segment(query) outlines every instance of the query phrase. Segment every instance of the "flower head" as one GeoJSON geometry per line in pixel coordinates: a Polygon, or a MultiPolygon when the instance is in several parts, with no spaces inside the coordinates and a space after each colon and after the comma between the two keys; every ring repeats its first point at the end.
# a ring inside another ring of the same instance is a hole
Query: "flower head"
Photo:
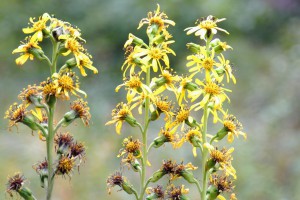
{"type": "Polygon", "coordinates": [[[93,63],[91,59],[91,56],[87,55],[83,53],[79,53],[81,54],[78,54],[77,59],[77,65],[80,70],[80,71],[83,76],[87,76],[87,75],[84,68],[86,68],[92,70],[94,74],[97,74],[98,72],[97,68],[93,66],[93,63]]]}
{"type": "Polygon", "coordinates": [[[130,162],[131,161],[135,158],[137,158],[141,157],[141,142],[140,144],[139,140],[135,140],[131,137],[130,137],[123,139],[123,148],[121,149],[119,154],[118,157],[123,157],[123,162],[127,162],[129,158],[130,162]]]}
{"type": "Polygon", "coordinates": [[[175,200],[186,199],[185,195],[188,194],[189,190],[190,189],[186,189],[185,190],[184,185],[180,186],[175,186],[172,184],[167,187],[167,191],[166,192],[168,196],[168,199],[173,200],[175,200]]]}
{"type": "Polygon", "coordinates": [[[167,89],[167,90],[175,92],[176,95],[177,93],[175,84],[180,80],[180,77],[172,73],[172,69],[168,70],[167,71],[166,69],[162,71],[161,75],[159,75],[159,78],[154,77],[150,85],[151,89],[154,90],[155,88],[154,94],[157,95],[161,93],[165,90],[167,89]]]}
{"type": "Polygon", "coordinates": [[[208,199],[215,199],[217,198],[222,199],[226,199],[220,194],[226,192],[231,192],[234,188],[233,182],[229,179],[229,177],[222,175],[218,175],[211,175],[210,178],[210,185],[207,193],[208,199]]]}
{"type": "Polygon", "coordinates": [[[194,109],[194,107],[196,111],[200,109],[207,103],[213,100],[213,101],[222,102],[226,99],[229,101],[229,98],[224,91],[231,92],[231,90],[222,87],[220,86],[222,85],[215,81],[209,81],[205,83],[197,79],[196,82],[200,87],[200,88],[190,93],[189,96],[190,97],[192,102],[196,100],[202,93],[203,95],[203,99],[198,103],[194,104],[191,108],[194,109]]]}
{"type": "Polygon", "coordinates": [[[217,162],[219,164],[221,169],[225,172],[226,175],[230,175],[236,178],[236,172],[232,165],[231,166],[231,162],[233,159],[231,155],[231,154],[234,150],[234,148],[231,148],[227,150],[228,149],[224,148],[220,150],[217,149],[219,148],[209,148],[209,151],[211,158],[207,163],[207,171],[209,167],[214,167],[217,162]]]}
{"type": "Polygon", "coordinates": [[[56,168],[56,174],[60,175],[64,175],[66,174],[70,176],[70,175],[72,172],[75,165],[75,161],[74,158],[70,158],[67,156],[63,155],[59,160],[56,168]]]}
{"type": "Polygon", "coordinates": [[[159,96],[155,96],[153,104],[154,104],[156,108],[154,108],[151,104],[150,111],[152,112],[151,115],[151,120],[155,120],[159,117],[161,113],[164,113],[166,115],[165,120],[172,119],[170,118],[174,115],[173,111],[172,113],[173,105],[172,101],[168,101],[168,97],[167,96],[165,97],[159,96]]]}
{"type": "MultiPolygon", "coordinates": [[[[72,102],[70,106],[71,110],[69,114],[73,114],[74,115],[73,118],[81,118],[84,124],[87,125],[88,125],[91,118],[91,115],[89,111],[90,109],[87,104],[89,104],[81,99],[78,99],[73,102],[72,102]]],[[[67,113],[65,116],[66,117],[67,113]]]]}
{"type": "Polygon", "coordinates": [[[153,144],[154,142],[154,147],[157,148],[161,146],[165,143],[169,143],[168,142],[172,144],[175,149],[177,142],[179,138],[178,134],[175,134],[174,131],[176,130],[172,130],[172,131],[167,128],[168,129],[164,128],[161,128],[160,133],[159,131],[159,135],[158,137],[154,139],[153,144]]]}
{"type": "Polygon", "coordinates": [[[232,66],[230,65],[230,61],[225,59],[222,53],[220,56],[218,56],[219,63],[216,64],[217,68],[218,66],[217,72],[220,73],[222,79],[223,78],[225,73],[227,81],[228,83],[230,78],[231,80],[232,78],[232,80],[235,85],[236,81],[234,74],[233,76],[232,70],[232,66]]]}
{"type": "Polygon", "coordinates": [[[136,121],[134,117],[133,117],[131,112],[132,108],[131,106],[122,102],[118,104],[115,109],[112,110],[112,120],[106,123],[106,125],[108,125],[116,123],[116,131],[119,135],[124,121],[128,122],[131,126],[135,126],[136,125],[136,121]]]}
{"type": "Polygon", "coordinates": [[[156,199],[160,200],[164,200],[164,191],[162,186],[160,185],[155,186],[157,187],[152,188],[150,187],[146,189],[146,193],[149,195],[145,198],[148,200],[156,199]]]}
{"type": "Polygon", "coordinates": [[[126,193],[131,194],[133,193],[133,189],[131,185],[129,185],[129,184],[124,176],[122,176],[122,173],[117,171],[118,172],[116,172],[110,176],[108,178],[106,182],[107,182],[108,193],[111,194],[111,188],[115,187],[113,186],[118,186],[126,192],[126,193]]]}
{"type": "Polygon", "coordinates": [[[233,142],[234,138],[234,136],[239,137],[237,136],[242,135],[246,140],[247,136],[246,133],[242,132],[243,127],[241,123],[237,120],[235,116],[231,115],[225,115],[224,118],[223,122],[224,128],[223,127],[225,134],[228,134],[228,142],[233,142]]]}
{"type": "Polygon", "coordinates": [[[147,26],[149,27],[156,24],[158,32],[162,31],[162,30],[167,28],[169,24],[170,25],[175,26],[175,22],[171,20],[169,20],[167,15],[163,12],[160,12],[160,7],[158,3],[157,6],[157,10],[154,12],[149,12],[147,18],[144,18],[140,21],[138,29],[142,27],[145,24],[149,25],[147,26]]]}
{"type": "Polygon", "coordinates": [[[25,42],[20,42],[22,43],[17,49],[13,50],[12,54],[17,53],[21,53],[21,55],[20,57],[16,59],[16,64],[19,65],[23,65],[28,59],[33,60],[33,59],[37,54],[38,53],[42,53],[41,47],[39,46],[38,45],[37,41],[35,40],[31,37],[26,37],[25,42]]]}
{"type": "Polygon", "coordinates": [[[70,156],[75,158],[79,158],[81,160],[83,157],[84,159],[85,153],[86,148],[82,142],[74,142],[76,143],[72,143],[70,147],[70,156]]]}
{"type": "Polygon", "coordinates": [[[70,132],[66,132],[64,133],[56,134],[54,138],[54,141],[56,145],[57,151],[59,154],[63,154],[68,151],[73,142],[73,136],[68,133],[70,132]]]}
{"type": "Polygon", "coordinates": [[[56,96],[61,98],[64,99],[70,99],[69,93],[70,91],[73,95],[78,96],[77,92],[82,94],[86,97],[87,96],[85,92],[79,89],[79,83],[78,78],[73,71],[69,73],[57,74],[58,73],[53,74],[53,81],[56,87],[56,96]]]}
{"type": "Polygon", "coordinates": [[[24,175],[20,174],[21,173],[17,173],[13,176],[8,178],[7,188],[6,192],[8,192],[12,197],[12,191],[16,192],[20,191],[20,190],[23,186],[25,182],[26,179],[25,179],[24,175]]]}
{"type": "Polygon", "coordinates": [[[205,39],[211,37],[211,35],[212,35],[216,34],[218,30],[226,33],[229,34],[227,31],[217,26],[217,23],[225,20],[225,18],[219,19],[218,19],[211,15],[210,15],[205,19],[206,18],[201,18],[198,22],[197,26],[193,27],[186,28],[185,30],[185,32],[186,30],[188,35],[194,33],[194,31],[196,36],[200,36],[201,39],[205,39]]]}
{"type": "Polygon", "coordinates": [[[35,40],[42,41],[43,39],[43,30],[44,32],[47,27],[47,24],[46,24],[51,17],[48,13],[44,13],[43,15],[39,17],[39,20],[35,22],[34,19],[36,18],[29,18],[31,24],[32,22],[32,27],[23,28],[23,32],[26,34],[34,33],[32,37],[34,41],[35,40]]]}
{"type": "Polygon", "coordinates": [[[28,113],[27,109],[26,111],[26,106],[23,104],[18,105],[17,103],[13,103],[5,113],[5,118],[9,119],[9,127],[11,127],[15,125],[20,122],[24,122],[25,117],[28,113]]]}
{"type": "Polygon", "coordinates": [[[21,93],[20,93],[18,97],[27,105],[28,105],[32,103],[37,106],[41,103],[39,101],[42,99],[41,94],[41,88],[39,86],[33,85],[34,86],[28,85],[28,86],[25,90],[25,87],[21,93]]]}
{"type": "Polygon", "coordinates": [[[132,102],[132,101],[137,94],[141,94],[142,93],[146,95],[151,94],[152,92],[149,87],[142,83],[141,79],[139,75],[134,73],[132,74],[131,74],[129,78],[124,78],[124,83],[118,86],[117,87],[115,90],[117,93],[122,86],[123,86],[127,87],[124,89],[128,90],[127,95],[127,100],[129,103],[132,102]]]}

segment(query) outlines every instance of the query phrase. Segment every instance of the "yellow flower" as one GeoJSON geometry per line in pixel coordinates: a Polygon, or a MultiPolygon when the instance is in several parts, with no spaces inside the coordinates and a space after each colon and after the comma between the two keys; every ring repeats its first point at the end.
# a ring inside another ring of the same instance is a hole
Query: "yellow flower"
{"type": "Polygon", "coordinates": [[[206,81],[210,81],[212,80],[211,73],[216,80],[220,82],[221,79],[220,78],[217,72],[214,68],[215,65],[216,67],[216,63],[214,60],[215,53],[213,49],[210,54],[206,52],[206,49],[204,48],[200,48],[200,53],[198,54],[188,56],[187,59],[190,60],[187,64],[187,67],[195,66],[189,70],[189,72],[193,72],[193,75],[201,71],[202,68],[203,70],[204,68],[205,72],[206,81]]]}
{"type": "Polygon", "coordinates": [[[218,112],[220,112],[224,115],[227,113],[224,110],[222,105],[223,103],[226,99],[225,95],[220,98],[216,98],[216,97],[211,98],[210,103],[209,101],[208,107],[210,112],[213,116],[213,122],[216,123],[219,121],[221,121],[218,115],[218,112]]]}
{"type": "Polygon", "coordinates": [[[93,71],[94,74],[97,74],[98,72],[97,68],[93,66],[93,63],[90,58],[92,56],[89,56],[83,53],[79,53],[77,56],[77,61],[78,59],[77,65],[80,70],[80,71],[83,76],[87,76],[86,72],[85,71],[84,67],[93,71]]]}
{"type": "Polygon", "coordinates": [[[227,31],[221,28],[217,27],[217,23],[225,20],[225,18],[219,19],[218,19],[213,16],[209,15],[205,20],[205,18],[201,18],[198,25],[194,27],[190,27],[185,29],[186,32],[187,30],[187,35],[191,34],[195,32],[196,37],[197,36],[200,36],[201,39],[209,38],[212,34],[216,34],[218,30],[226,33],[229,34],[227,31]]]}
{"type": "Polygon", "coordinates": [[[73,112],[74,112],[75,116],[75,118],[81,118],[83,122],[85,125],[89,125],[89,122],[91,118],[91,115],[89,111],[90,109],[87,104],[89,104],[81,99],[78,99],[71,103],[70,107],[73,112]]]}
{"type": "Polygon", "coordinates": [[[195,109],[196,111],[200,109],[207,103],[214,99],[214,101],[222,102],[223,99],[228,99],[226,100],[230,101],[229,97],[225,94],[225,91],[231,92],[231,90],[221,87],[219,83],[214,81],[212,81],[204,83],[201,81],[197,79],[196,82],[202,88],[191,92],[189,96],[190,97],[192,102],[194,102],[199,96],[203,94],[203,99],[199,102],[190,107],[192,108],[190,109],[195,109]]]}
{"type": "Polygon", "coordinates": [[[172,131],[167,128],[161,128],[160,132],[158,137],[154,139],[153,143],[154,143],[153,147],[157,148],[161,146],[165,143],[171,143],[174,148],[178,147],[177,146],[177,143],[179,138],[178,134],[175,134],[175,130],[172,130],[172,131]]]}
{"type": "Polygon", "coordinates": [[[169,59],[167,54],[170,53],[171,53],[174,55],[176,55],[174,51],[167,46],[175,41],[169,41],[167,42],[161,42],[163,43],[156,45],[158,46],[149,46],[151,47],[144,49],[146,48],[136,47],[138,52],[134,55],[137,57],[140,57],[142,61],[142,63],[149,63],[149,67],[150,65],[152,67],[154,72],[157,72],[159,67],[162,73],[163,71],[163,67],[161,63],[161,59],[163,61],[166,66],[166,68],[169,68],[169,59]]]}
{"type": "Polygon", "coordinates": [[[130,103],[137,94],[142,93],[146,95],[148,95],[152,94],[152,92],[150,88],[144,84],[142,82],[140,79],[139,74],[131,74],[129,78],[124,78],[124,83],[116,87],[115,91],[118,92],[121,87],[123,86],[127,87],[124,89],[128,90],[127,95],[127,101],[130,103]]]}
{"type": "Polygon", "coordinates": [[[180,77],[172,73],[172,69],[168,70],[163,70],[161,74],[160,76],[159,74],[159,78],[154,77],[150,85],[150,88],[154,90],[155,88],[154,95],[157,95],[161,93],[167,89],[167,90],[175,92],[176,96],[177,94],[177,88],[175,85],[180,79],[180,77]]]}
{"type": "Polygon", "coordinates": [[[3,118],[9,119],[9,127],[11,127],[15,125],[20,122],[23,122],[25,118],[28,113],[27,109],[26,111],[26,106],[23,104],[17,105],[19,104],[15,103],[14,104],[10,106],[8,110],[5,113],[5,117],[3,118]]]}
{"type": "Polygon", "coordinates": [[[11,53],[21,53],[21,55],[20,57],[16,59],[16,64],[19,65],[23,65],[28,59],[33,60],[34,56],[34,51],[39,50],[41,50],[41,47],[40,47],[35,39],[31,37],[26,37],[26,43],[22,42],[22,45],[21,45],[11,53]]]}
{"type": "Polygon", "coordinates": [[[211,166],[208,167],[214,167],[217,162],[220,166],[220,168],[224,171],[227,176],[230,175],[235,179],[236,179],[236,172],[231,163],[231,162],[233,159],[231,155],[234,150],[234,148],[231,148],[227,150],[228,149],[224,148],[220,150],[219,151],[217,147],[213,148],[211,145],[210,148],[208,148],[211,158],[211,159],[207,161],[208,164],[209,162],[211,166]]]}
{"type": "Polygon", "coordinates": [[[208,189],[208,194],[211,195],[215,195],[214,199],[215,198],[217,198],[221,200],[227,200],[220,194],[226,192],[231,192],[234,188],[233,182],[226,176],[222,175],[211,175],[210,178],[210,186],[208,189]]]}
{"type": "Polygon", "coordinates": [[[82,45],[76,38],[69,36],[65,39],[64,45],[67,50],[66,52],[62,53],[62,55],[66,56],[70,54],[71,53],[73,53],[76,59],[77,63],[79,63],[78,60],[79,60],[78,58],[82,50],[83,52],[84,50],[84,49],[82,45]]]}
{"type": "Polygon", "coordinates": [[[56,95],[57,97],[61,97],[63,99],[70,99],[69,92],[70,92],[76,96],[80,96],[75,92],[78,92],[82,94],[86,97],[87,95],[85,92],[79,89],[79,85],[78,78],[73,71],[69,73],[64,73],[62,74],[54,73],[52,77],[53,79],[53,83],[55,84],[56,88],[56,95]]]}
{"type": "MultiPolygon", "coordinates": [[[[221,56],[218,56],[218,59],[220,63],[217,63],[216,66],[220,68],[217,69],[218,73],[220,73],[223,79],[224,75],[223,76],[224,72],[226,74],[227,82],[229,82],[229,79],[233,79],[232,80],[235,85],[236,81],[236,80],[233,74],[232,73],[232,68],[230,64],[230,61],[225,59],[223,55],[222,53],[221,56]]],[[[220,81],[222,81],[221,79],[220,81]]]]}
{"type": "Polygon", "coordinates": [[[168,101],[168,97],[156,96],[155,96],[154,100],[153,98],[153,104],[151,104],[150,106],[151,116],[151,120],[155,120],[159,117],[161,113],[164,113],[166,116],[165,120],[167,120],[169,119],[174,115],[172,111],[173,106],[171,101],[168,101]],[[154,104],[156,108],[153,107],[153,105],[154,104]]]}
{"type": "Polygon", "coordinates": [[[189,190],[190,189],[186,189],[185,190],[184,185],[179,186],[175,186],[172,184],[167,187],[167,189],[166,194],[168,195],[168,199],[173,200],[184,199],[188,199],[185,194],[188,194],[189,190]]]}
{"type": "Polygon", "coordinates": [[[185,77],[180,77],[180,85],[177,92],[178,94],[178,101],[179,105],[181,105],[183,100],[187,101],[186,98],[186,91],[189,91],[190,89],[191,84],[193,84],[192,82],[192,78],[187,76],[185,77]]]}
{"type": "Polygon", "coordinates": [[[242,124],[237,120],[235,116],[231,115],[225,115],[224,118],[223,122],[225,131],[227,131],[228,135],[228,142],[233,142],[234,138],[234,136],[239,137],[237,136],[242,135],[246,140],[247,136],[246,133],[245,133],[241,131],[243,128],[242,124]]]}
{"type": "Polygon", "coordinates": [[[120,134],[123,122],[125,121],[129,123],[131,126],[135,125],[136,121],[132,115],[131,111],[132,109],[133,108],[129,105],[122,102],[118,104],[115,109],[112,110],[112,120],[106,123],[105,125],[110,125],[116,123],[116,131],[119,135],[120,134]]]}
{"type": "Polygon", "coordinates": [[[34,18],[31,18],[29,19],[32,24],[32,27],[23,28],[23,32],[26,34],[29,34],[35,32],[33,36],[32,37],[32,38],[35,42],[36,40],[41,41],[43,40],[43,32],[46,28],[47,26],[46,24],[49,19],[51,19],[51,16],[47,13],[45,13],[41,16],[40,16],[38,21],[34,22],[34,18]]]}
{"type": "Polygon", "coordinates": [[[124,139],[122,144],[123,146],[123,147],[118,155],[118,157],[122,157],[123,158],[122,161],[125,162],[132,161],[136,158],[140,158],[142,156],[140,148],[141,148],[141,142],[140,144],[139,140],[135,140],[131,137],[129,137],[124,139]]]}
{"type": "Polygon", "coordinates": [[[183,144],[185,142],[189,142],[193,147],[193,154],[195,158],[197,155],[196,149],[197,147],[201,147],[202,137],[202,136],[201,132],[197,129],[193,128],[189,128],[184,131],[184,136],[179,140],[175,146],[177,147],[175,148],[180,148],[183,144]]]}
{"type": "Polygon", "coordinates": [[[168,27],[168,25],[170,25],[175,26],[175,22],[171,20],[169,20],[167,15],[163,12],[160,12],[160,7],[158,3],[157,6],[157,10],[154,12],[149,12],[147,18],[143,18],[140,22],[138,28],[138,29],[142,27],[144,24],[148,24],[148,26],[152,26],[153,24],[157,26],[157,28],[158,32],[159,32],[168,27]]]}
{"type": "Polygon", "coordinates": [[[123,72],[123,76],[125,76],[126,73],[129,68],[130,68],[130,74],[133,74],[136,66],[140,66],[145,65],[141,62],[143,61],[138,57],[136,55],[138,51],[137,52],[137,48],[135,48],[132,46],[127,46],[126,49],[125,55],[126,59],[121,68],[123,72]]]}
{"type": "Polygon", "coordinates": [[[58,163],[55,173],[59,175],[64,175],[66,174],[70,176],[71,172],[72,172],[74,167],[75,167],[75,162],[74,158],[70,158],[66,156],[63,155],[58,162],[58,163]]]}
{"type": "Polygon", "coordinates": [[[38,98],[41,98],[41,90],[40,90],[41,88],[35,85],[31,86],[32,85],[28,85],[28,86],[25,90],[25,87],[21,93],[20,93],[18,97],[23,101],[26,105],[27,106],[32,103],[40,103],[37,101],[41,100],[38,98]]]}
{"type": "Polygon", "coordinates": [[[53,95],[56,95],[57,86],[52,79],[48,77],[47,80],[40,83],[40,86],[42,89],[43,94],[46,100],[48,100],[49,97],[53,95]]]}
{"type": "Polygon", "coordinates": [[[190,115],[190,108],[186,105],[182,104],[179,109],[175,112],[175,120],[168,126],[171,128],[176,130],[180,124],[181,126],[181,130],[183,130],[186,123],[191,123],[193,122],[193,118],[190,115]]]}

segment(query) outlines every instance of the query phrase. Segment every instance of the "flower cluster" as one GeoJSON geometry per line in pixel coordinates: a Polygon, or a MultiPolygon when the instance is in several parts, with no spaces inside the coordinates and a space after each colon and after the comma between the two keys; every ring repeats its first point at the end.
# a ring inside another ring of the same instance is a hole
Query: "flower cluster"
{"type": "MultiPolygon", "coordinates": [[[[21,55],[16,60],[16,64],[22,65],[29,59],[31,60],[36,59],[45,63],[50,69],[50,76],[39,84],[29,85],[20,92],[19,99],[23,102],[12,104],[6,112],[5,116],[9,121],[9,128],[22,124],[26,125],[33,131],[37,131],[40,139],[46,143],[47,151],[47,155],[45,160],[37,163],[33,167],[40,177],[42,187],[47,186],[47,199],[51,198],[54,180],[54,176],[65,175],[71,176],[73,170],[79,167],[85,157],[85,147],[82,142],[76,142],[73,137],[68,133],[63,133],[59,134],[58,131],[61,126],[65,127],[71,124],[75,119],[80,118],[87,127],[91,118],[89,110],[88,103],[81,98],[87,97],[87,93],[80,89],[79,77],[74,73],[78,69],[82,76],[87,76],[85,69],[89,69],[98,74],[98,70],[93,66],[92,57],[83,46],[85,41],[81,36],[81,30],[67,22],[58,19],[46,13],[36,19],[30,17],[30,22],[27,28],[23,28],[23,32],[28,35],[18,48],[12,51],[21,55]],[[70,107],[60,120],[55,119],[55,111],[57,100],[70,100],[75,97],[76,99],[70,103],[70,107]],[[45,39],[51,40],[53,46],[51,59],[44,53],[43,48],[40,46],[45,39]],[[61,57],[64,61],[59,63],[65,63],[61,66],[58,66],[58,62],[61,57]],[[52,155],[54,147],[56,151],[56,156],[52,155]]],[[[20,192],[22,184],[16,185],[16,184],[7,190],[11,195],[11,191],[15,190],[23,197],[20,192]]],[[[8,182],[12,184],[12,180],[8,182]]]]}
{"type": "MultiPolygon", "coordinates": [[[[122,163],[140,174],[141,183],[139,195],[135,190],[134,186],[130,184],[130,192],[138,199],[143,199],[146,192],[146,199],[187,199],[187,190],[182,186],[174,186],[171,182],[178,178],[182,178],[189,183],[197,186],[201,199],[207,199],[212,200],[218,198],[224,199],[221,193],[232,192],[234,188],[232,179],[237,179],[236,171],[231,163],[233,148],[218,147],[215,143],[228,136],[228,142],[232,143],[235,137],[241,135],[246,138],[246,134],[242,130],[242,124],[224,108],[225,103],[230,101],[228,94],[231,90],[226,88],[225,83],[236,82],[230,61],[225,58],[224,52],[232,47],[214,36],[219,32],[229,33],[217,25],[226,18],[219,19],[210,15],[197,21],[196,26],[185,29],[188,35],[193,33],[200,38],[199,44],[188,43],[187,47],[192,53],[187,56],[187,63],[188,73],[181,76],[176,74],[171,65],[169,55],[176,55],[171,46],[175,42],[167,29],[171,26],[175,26],[175,22],[169,19],[167,15],[161,11],[159,4],[154,12],[149,12],[147,17],[142,19],[139,24],[138,29],[146,25],[147,42],[131,33],[124,45],[125,53],[125,61],[121,68],[123,72],[124,83],[116,87],[117,93],[123,86],[127,92],[126,102],[119,103],[112,113],[112,119],[105,125],[116,124],[116,133],[127,132],[121,129],[122,125],[126,123],[140,131],[140,139],[136,139],[132,136],[125,138],[118,157],[122,157],[122,163]],[[146,172],[153,159],[148,157],[150,151],[154,148],[160,150],[166,145],[170,144],[177,149],[181,148],[187,142],[193,147],[193,155],[197,158],[197,151],[200,151],[202,166],[200,167],[202,180],[200,182],[190,171],[198,168],[190,163],[186,165],[177,163],[171,160],[163,161],[163,166],[146,179],[146,172]],[[211,118],[214,124],[218,123],[222,125],[221,129],[215,134],[208,134],[208,122],[211,118]],[[160,123],[161,128],[157,136],[153,141],[149,141],[149,136],[153,130],[150,128],[154,122],[160,123]],[[168,174],[169,184],[164,192],[162,185],[147,187],[150,184],[158,181],[168,174]],[[198,113],[202,114],[201,118],[197,120],[198,113]]],[[[120,186],[124,191],[124,182],[128,183],[125,177],[121,176],[123,182],[114,183],[111,176],[107,181],[109,190],[116,185],[120,186]]],[[[236,199],[233,192],[230,199],[236,199]]]]}

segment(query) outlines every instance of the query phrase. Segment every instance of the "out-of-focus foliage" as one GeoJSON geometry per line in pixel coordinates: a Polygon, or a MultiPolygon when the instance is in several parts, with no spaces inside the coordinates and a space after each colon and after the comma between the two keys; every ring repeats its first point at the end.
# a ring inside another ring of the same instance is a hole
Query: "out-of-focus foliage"
{"type": "MultiPolygon", "coordinates": [[[[227,53],[236,68],[237,86],[229,85],[235,92],[231,94],[233,113],[242,121],[249,138],[247,142],[238,141],[233,163],[236,167],[239,178],[235,185],[238,199],[300,199],[298,189],[300,185],[300,100],[300,6],[297,0],[239,0],[208,0],[167,0],[159,1],[161,8],[177,25],[169,29],[176,42],[173,46],[177,56],[171,58],[171,65],[180,73],[184,73],[187,52],[185,44],[192,41],[194,37],[186,36],[182,29],[193,25],[196,19],[210,14],[228,19],[221,26],[231,33],[226,39],[235,51],[227,53]]],[[[87,160],[79,175],[75,171],[72,182],[65,180],[57,180],[54,190],[54,199],[127,199],[117,193],[107,196],[105,179],[118,164],[116,157],[121,141],[117,141],[113,128],[103,126],[110,118],[110,111],[124,95],[120,93],[115,93],[114,89],[120,82],[122,74],[120,68],[123,61],[123,45],[130,31],[138,36],[137,28],[139,20],[144,17],[148,11],[156,9],[156,1],[142,0],[116,0],[104,1],[90,0],[86,1],[72,0],[27,0],[0,1],[0,82],[0,113],[4,115],[5,111],[19,93],[21,83],[32,84],[31,80],[44,80],[48,73],[38,69],[47,66],[37,61],[28,62],[22,67],[17,66],[14,61],[17,56],[10,54],[23,39],[22,28],[26,27],[29,17],[37,17],[47,12],[78,26],[88,42],[85,46],[94,57],[94,64],[99,70],[99,75],[83,80],[83,90],[90,94],[88,98],[93,118],[89,129],[84,129],[79,122],[76,128],[76,137],[85,142],[87,148],[87,160]],[[65,184],[64,188],[59,186],[65,184]]],[[[7,120],[1,119],[0,127],[0,199],[7,197],[4,193],[7,174],[13,175],[15,171],[22,171],[30,181],[30,187],[39,199],[43,199],[43,192],[39,185],[38,176],[31,167],[36,162],[43,159],[44,152],[37,135],[32,136],[28,129],[21,126],[10,133],[7,129],[7,120]]],[[[158,156],[165,159],[173,156],[174,151],[167,145],[165,155],[150,155],[150,157],[158,156]]],[[[177,157],[185,153],[181,151],[176,152],[177,157]]],[[[158,133],[152,132],[154,138],[158,133]]],[[[192,191],[189,196],[194,197],[192,191]]],[[[123,169],[125,174],[128,169],[123,169]]]]}

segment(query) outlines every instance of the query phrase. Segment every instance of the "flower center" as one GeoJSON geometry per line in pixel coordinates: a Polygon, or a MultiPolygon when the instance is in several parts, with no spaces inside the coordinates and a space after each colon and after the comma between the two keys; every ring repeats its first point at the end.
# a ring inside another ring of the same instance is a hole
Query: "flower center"
{"type": "Polygon", "coordinates": [[[217,95],[221,93],[221,89],[216,83],[210,82],[211,83],[207,83],[204,88],[204,91],[208,94],[217,95]]]}
{"type": "Polygon", "coordinates": [[[139,149],[139,147],[138,143],[135,142],[135,141],[131,141],[126,144],[126,149],[128,152],[132,152],[133,153],[139,149]]]}
{"type": "Polygon", "coordinates": [[[209,71],[213,68],[214,63],[213,59],[209,58],[205,58],[202,63],[202,64],[204,68],[205,69],[209,71]]]}
{"type": "Polygon", "coordinates": [[[186,121],[184,120],[188,119],[190,113],[188,109],[183,109],[178,112],[176,117],[176,121],[180,123],[186,121]]]}
{"type": "Polygon", "coordinates": [[[150,25],[154,24],[158,26],[159,29],[163,28],[164,24],[163,19],[162,21],[161,17],[154,17],[150,19],[150,25]]]}
{"type": "Polygon", "coordinates": [[[58,165],[59,172],[61,172],[63,174],[71,172],[72,169],[74,165],[74,161],[71,159],[67,157],[63,157],[59,162],[59,167],[58,165]]]}
{"type": "Polygon", "coordinates": [[[231,121],[226,120],[225,122],[224,120],[224,128],[225,126],[228,130],[232,132],[236,130],[236,125],[231,121]]]}
{"type": "Polygon", "coordinates": [[[209,30],[213,28],[217,27],[216,23],[210,20],[206,20],[206,21],[201,22],[199,26],[204,29],[209,30]]]}
{"type": "Polygon", "coordinates": [[[221,151],[217,150],[213,150],[211,153],[211,157],[212,157],[214,161],[218,162],[218,163],[226,161],[226,159],[224,155],[221,151]]]}
{"type": "Polygon", "coordinates": [[[64,75],[60,78],[59,78],[58,82],[60,86],[64,88],[64,89],[68,89],[69,90],[73,89],[73,86],[74,82],[72,78],[67,75],[64,75]]]}
{"type": "Polygon", "coordinates": [[[139,77],[134,76],[134,77],[131,78],[127,83],[127,85],[131,88],[140,88],[142,84],[142,82],[141,82],[139,77]]]}
{"type": "Polygon", "coordinates": [[[150,57],[157,60],[162,58],[163,55],[161,50],[159,48],[153,47],[155,48],[151,48],[149,54],[150,57]]]}

